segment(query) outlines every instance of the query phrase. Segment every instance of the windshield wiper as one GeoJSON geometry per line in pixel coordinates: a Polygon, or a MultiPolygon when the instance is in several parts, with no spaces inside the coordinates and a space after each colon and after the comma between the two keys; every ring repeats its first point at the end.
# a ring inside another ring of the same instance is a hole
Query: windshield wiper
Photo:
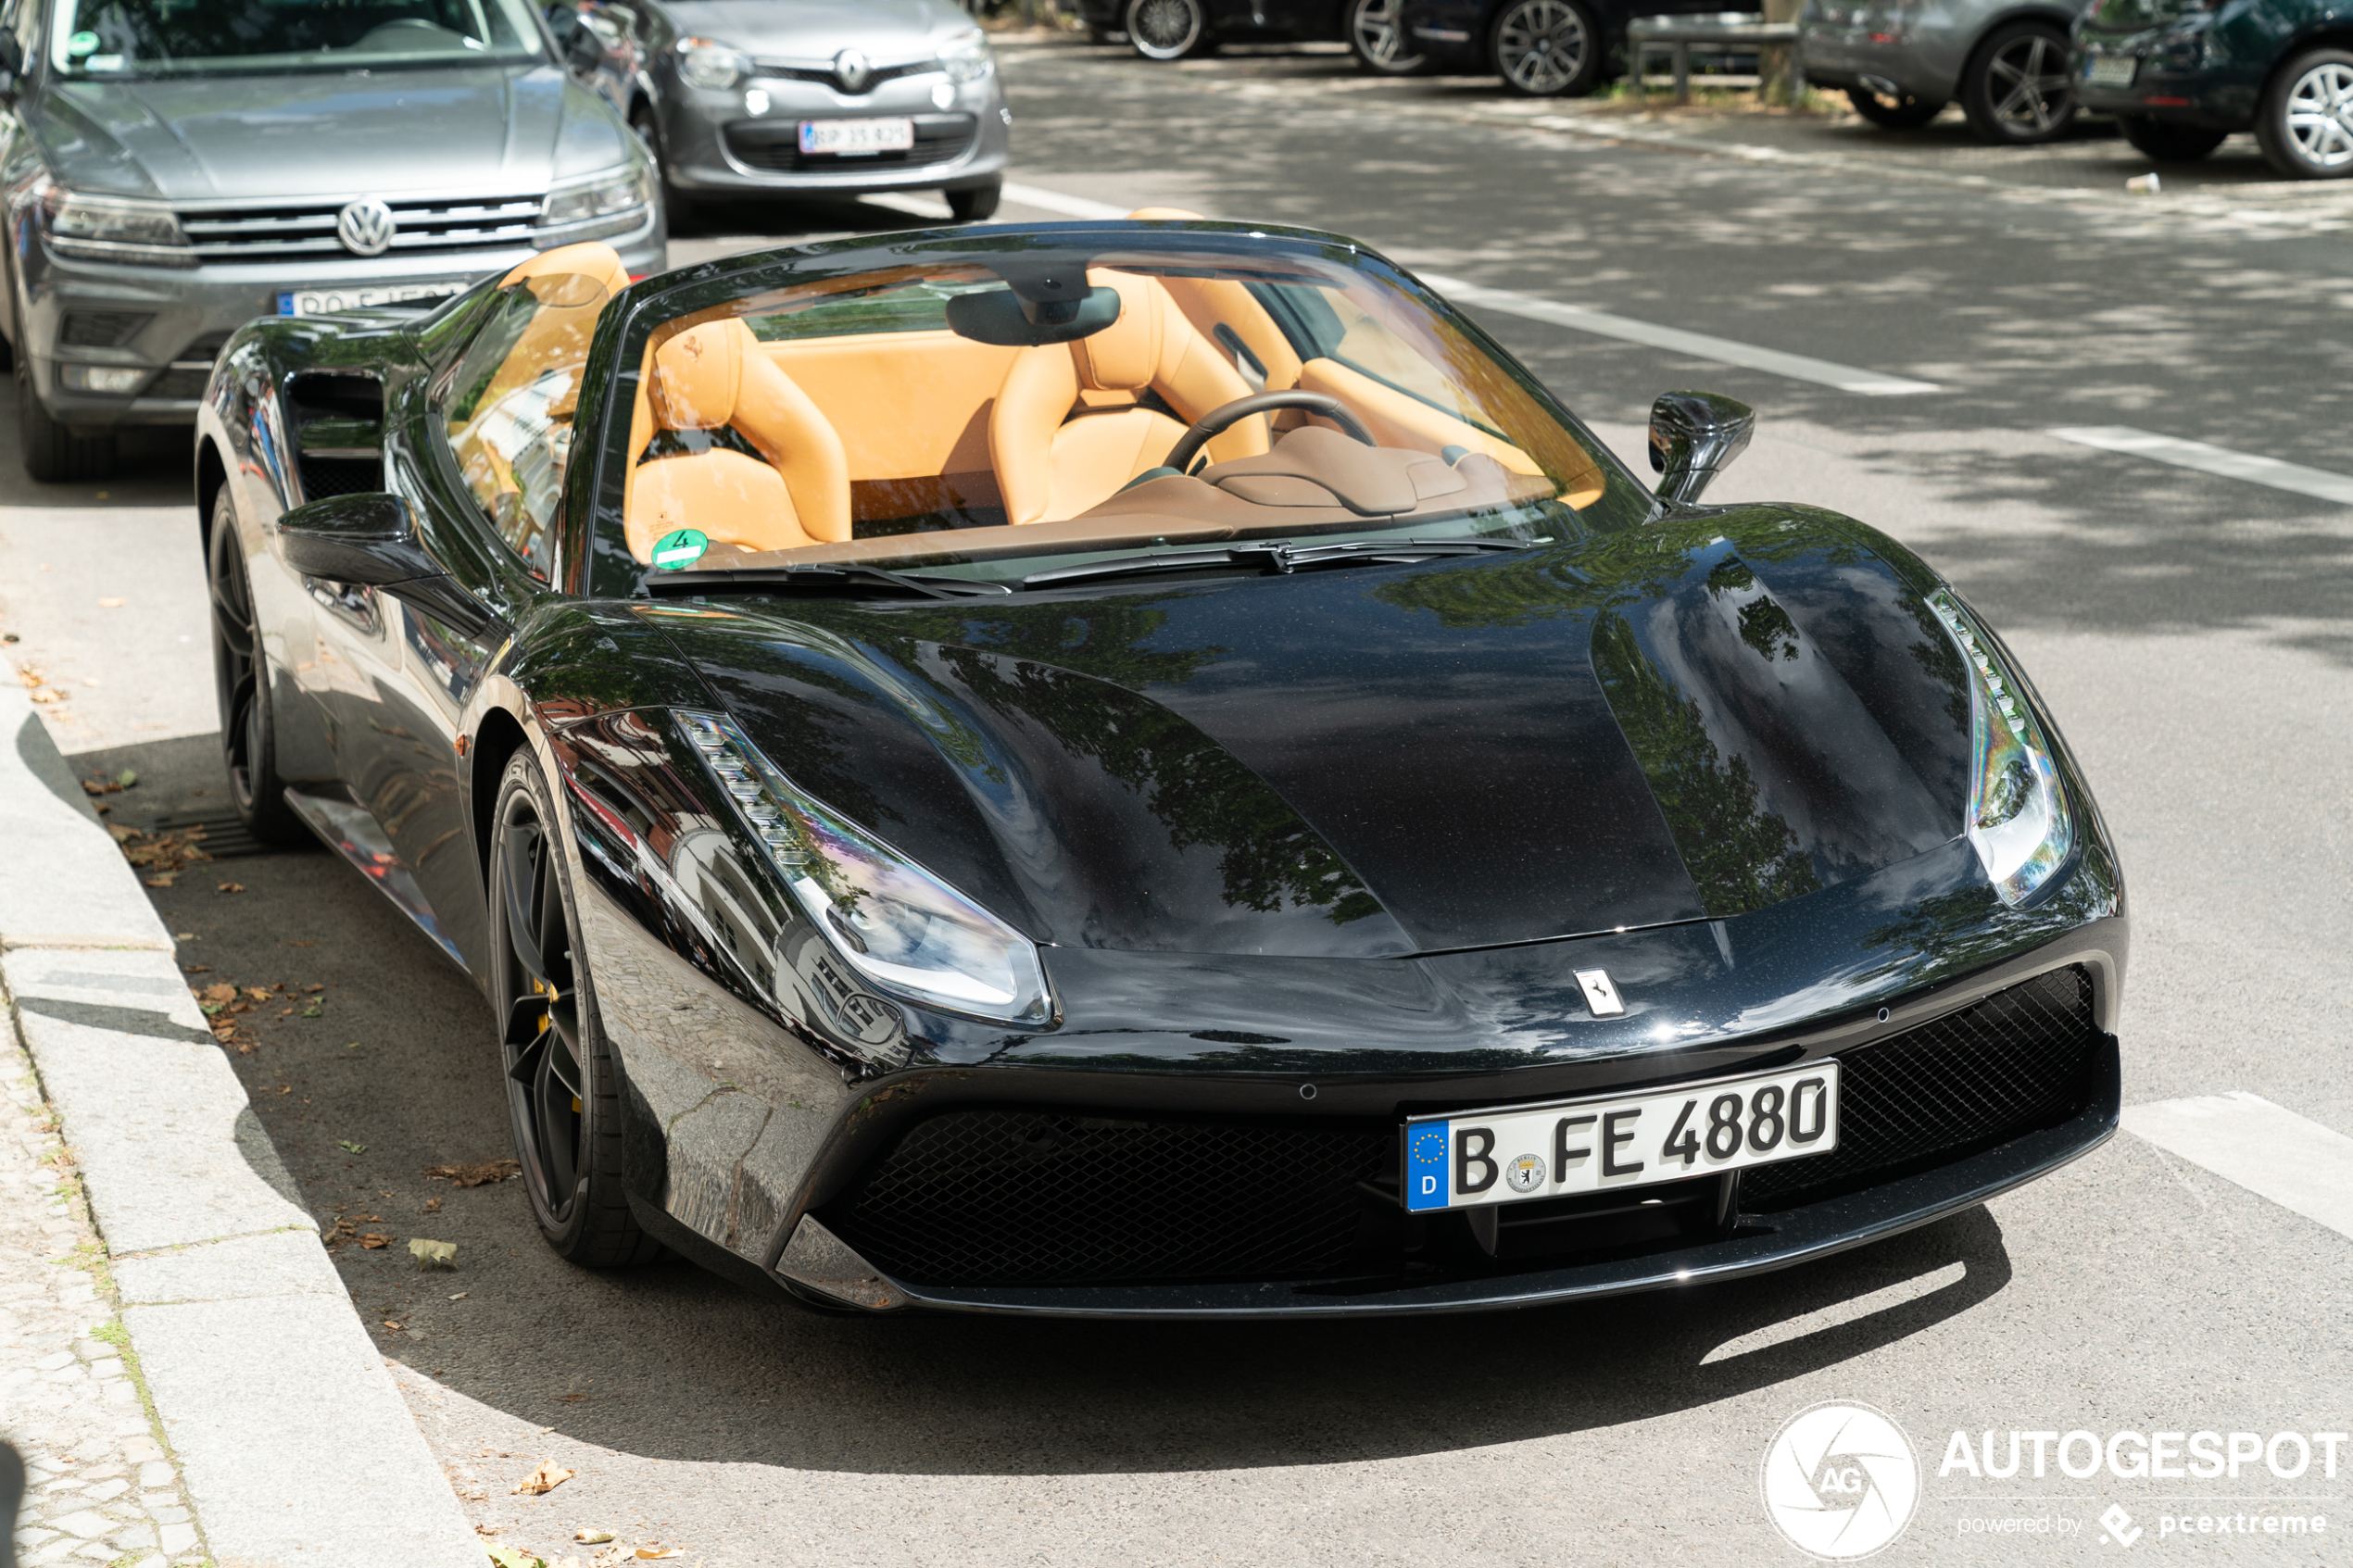
{"type": "Polygon", "coordinates": [[[734,591],[845,588],[870,584],[887,586],[933,598],[994,596],[1014,591],[1007,584],[954,578],[931,578],[865,565],[821,563],[774,567],[669,571],[648,577],[646,585],[649,596],[688,596],[734,591]]]}
{"type": "Polygon", "coordinates": [[[1020,581],[1024,589],[1051,586],[1083,580],[1230,565],[1284,575],[1304,568],[1350,564],[1393,564],[1446,556],[1519,551],[1532,546],[1519,541],[1491,538],[1357,540],[1301,546],[1288,540],[1158,552],[1092,562],[1030,574],[1020,581]]]}

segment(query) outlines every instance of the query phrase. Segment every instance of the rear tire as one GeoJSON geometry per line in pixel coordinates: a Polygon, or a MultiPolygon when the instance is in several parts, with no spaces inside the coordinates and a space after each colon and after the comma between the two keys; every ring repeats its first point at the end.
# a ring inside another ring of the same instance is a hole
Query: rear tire
{"type": "Polygon", "coordinates": [[[206,550],[212,623],[212,642],[223,762],[233,806],[252,838],[273,846],[298,843],[306,836],[303,825],[284,800],[284,782],[275,771],[275,736],[267,656],[233,501],[225,484],[215,501],[206,550]]]}
{"type": "Polygon", "coordinates": [[[992,182],[984,186],[949,191],[944,194],[953,218],[958,222],[984,221],[996,214],[1001,199],[1001,182],[992,182]]]}
{"type": "Polygon", "coordinates": [[[48,483],[78,483],[104,477],[113,462],[114,442],[110,436],[82,437],[54,419],[37,395],[30,371],[31,357],[19,353],[14,357],[13,373],[19,407],[20,443],[25,469],[33,481],[48,483]]]}
{"type": "Polygon", "coordinates": [[[2056,140],[2070,127],[2077,109],[2070,67],[2070,46],[2064,35],[2045,22],[2021,21],[2000,28],[1982,44],[1962,74],[1961,104],[1974,132],[1984,142],[2003,145],[2037,144],[2056,140]]]}
{"type": "Polygon", "coordinates": [[[1604,80],[1609,47],[1607,38],[1594,14],[1579,0],[1510,0],[1497,14],[1489,35],[1489,57],[1507,91],[1517,95],[1575,97],[1588,94],[1604,80]]]}
{"type": "Polygon", "coordinates": [[[2194,162],[2209,156],[2227,137],[2226,132],[2167,121],[2145,116],[2118,116],[2120,126],[2128,143],[2149,158],[2162,162],[2194,162]]]}
{"type": "Polygon", "coordinates": [[[623,1133],[619,1073],[602,1035],[590,975],[579,953],[577,914],[564,863],[556,808],[535,757],[526,743],[510,758],[502,774],[495,807],[489,898],[493,933],[493,1002],[501,1030],[500,1057],[519,1161],[533,1215],[549,1247],[569,1261],[585,1268],[617,1268],[651,1261],[662,1248],[637,1225],[623,1189],[623,1133]]]}
{"type": "Polygon", "coordinates": [[[1885,129],[1914,129],[1928,123],[1944,109],[1945,100],[1924,100],[1907,94],[1893,102],[1864,87],[1848,88],[1849,100],[1857,114],[1872,124],[1885,129]]]}
{"type": "Polygon", "coordinates": [[[1361,69],[1378,75],[1403,76],[1419,73],[1428,67],[1428,56],[1412,46],[1403,26],[1403,0],[1350,0],[1343,26],[1344,34],[1361,69]]]}
{"type": "Polygon", "coordinates": [[[2321,48],[2306,52],[2287,63],[2264,94],[2254,126],[2265,160],[2280,174],[2298,179],[2339,179],[2353,175],[2353,54],[2338,48],[2321,48]]]}
{"type": "Polygon", "coordinates": [[[641,99],[631,110],[628,122],[632,131],[637,135],[647,155],[654,163],[661,194],[665,227],[673,232],[691,223],[695,210],[693,202],[677,192],[671,182],[666,161],[662,152],[659,124],[650,104],[641,99]]]}
{"type": "Polygon", "coordinates": [[[1209,53],[1213,47],[1204,0],[1130,0],[1124,19],[1130,47],[1140,56],[1155,61],[1169,62],[1209,53]]]}

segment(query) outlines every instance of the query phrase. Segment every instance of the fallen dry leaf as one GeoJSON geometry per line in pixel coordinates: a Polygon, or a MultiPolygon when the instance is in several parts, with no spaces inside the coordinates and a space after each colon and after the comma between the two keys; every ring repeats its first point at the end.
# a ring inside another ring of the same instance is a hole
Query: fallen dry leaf
{"type": "Polygon", "coordinates": [[[511,1158],[500,1158],[471,1163],[453,1163],[426,1168],[423,1173],[430,1179],[448,1180],[460,1188],[487,1185],[521,1174],[519,1161],[511,1158]]]}
{"type": "Polygon", "coordinates": [[[575,1475],[575,1472],[560,1467],[551,1460],[542,1461],[533,1473],[512,1489],[511,1495],[544,1495],[575,1475]]]}
{"type": "Polygon", "coordinates": [[[226,1003],[234,999],[237,995],[237,988],[233,985],[223,982],[211,985],[203,988],[198,994],[205,1000],[219,1003],[226,1003]]]}
{"type": "Polygon", "coordinates": [[[683,1549],[663,1549],[653,1547],[640,1547],[635,1554],[637,1560],[655,1561],[679,1558],[684,1555],[683,1549]]]}
{"type": "Polygon", "coordinates": [[[144,879],[144,884],[154,887],[168,888],[173,885],[176,880],[176,873],[166,873],[144,879]]]}
{"type": "Polygon", "coordinates": [[[242,884],[232,882],[225,882],[219,884],[217,891],[223,893],[241,893],[245,891],[242,884]]]}
{"type": "Polygon", "coordinates": [[[101,597],[98,601],[99,607],[108,608],[122,608],[126,601],[121,597],[101,597]]]}
{"type": "Polygon", "coordinates": [[[409,1244],[409,1249],[419,1270],[438,1269],[454,1269],[458,1248],[456,1244],[412,1237],[409,1244]]]}
{"type": "Polygon", "coordinates": [[[270,988],[259,986],[248,986],[244,988],[246,996],[257,1000],[266,1000],[271,999],[272,994],[270,988]]]}
{"type": "Polygon", "coordinates": [[[387,1247],[394,1238],[381,1233],[371,1233],[359,1236],[361,1246],[366,1249],[380,1249],[387,1247]]]}
{"type": "Polygon", "coordinates": [[[208,965],[182,965],[183,972],[190,973],[204,973],[210,972],[212,967],[208,965]]]}
{"type": "Polygon", "coordinates": [[[587,1527],[581,1527],[575,1531],[575,1541],[586,1544],[601,1544],[612,1541],[615,1537],[614,1533],[609,1530],[587,1527]]]}
{"type": "Polygon", "coordinates": [[[444,1201],[438,1197],[427,1199],[423,1204],[422,1211],[428,1214],[440,1212],[444,1201]]]}

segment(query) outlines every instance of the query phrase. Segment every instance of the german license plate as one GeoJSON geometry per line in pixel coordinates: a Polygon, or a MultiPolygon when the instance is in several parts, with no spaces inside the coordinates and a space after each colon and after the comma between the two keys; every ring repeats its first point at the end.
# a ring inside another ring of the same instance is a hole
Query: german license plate
{"type": "Polygon", "coordinates": [[[1839,1063],[1829,1059],[1775,1072],[1639,1093],[1408,1121],[1405,1127],[1405,1175],[1408,1210],[1425,1211],[1539,1199],[1666,1183],[1827,1152],[1838,1147],[1839,1063]]]}
{"type": "Polygon", "coordinates": [[[2139,59],[2133,56],[2105,56],[2092,59],[2084,75],[2085,85],[2110,89],[2130,87],[2135,79],[2139,59]]]}
{"type": "Polygon", "coordinates": [[[472,279],[422,281],[396,283],[363,284],[281,291],[277,296],[277,313],[282,316],[315,315],[395,305],[427,305],[455,296],[471,285],[472,279]]]}
{"type": "Polygon", "coordinates": [[[800,153],[843,156],[862,156],[912,150],[914,142],[912,119],[901,117],[801,121],[799,130],[799,146],[800,153]]]}

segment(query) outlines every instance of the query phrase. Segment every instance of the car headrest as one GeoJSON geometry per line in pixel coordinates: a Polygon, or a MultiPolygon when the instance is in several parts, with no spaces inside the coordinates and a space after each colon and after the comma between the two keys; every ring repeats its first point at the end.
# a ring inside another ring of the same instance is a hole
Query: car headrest
{"type": "Polygon", "coordinates": [[[1203,215],[1185,209],[1162,207],[1144,207],[1132,211],[1127,217],[1132,220],[1194,221],[1205,221],[1203,215]]]}
{"type": "Polygon", "coordinates": [[[1161,292],[1148,278],[1109,270],[1089,270],[1089,284],[1112,287],[1120,295],[1121,307],[1118,319],[1110,326],[1071,345],[1081,387],[1087,390],[1138,393],[1151,384],[1159,366],[1162,346],[1161,292]]]}
{"type": "Polygon", "coordinates": [[[673,430],[709,430],[729,425],[736,410],[741,388],[744,355],[750,332],[739,320],[709,321],[672,337],[655,351],[653,376],[648,391],[651,410],[661,426],[673,430]]]}
{"type": "Polygon", "coordinates": [[[572,274],[587,276],[603,289],[608,299],[616,296],[631,283],[626,269],[614,248],[601,243],[586,242],[555,248],[539,254],[516,266],[500,280],[500,287],[509,287],[529,277],[572,274]]]}

